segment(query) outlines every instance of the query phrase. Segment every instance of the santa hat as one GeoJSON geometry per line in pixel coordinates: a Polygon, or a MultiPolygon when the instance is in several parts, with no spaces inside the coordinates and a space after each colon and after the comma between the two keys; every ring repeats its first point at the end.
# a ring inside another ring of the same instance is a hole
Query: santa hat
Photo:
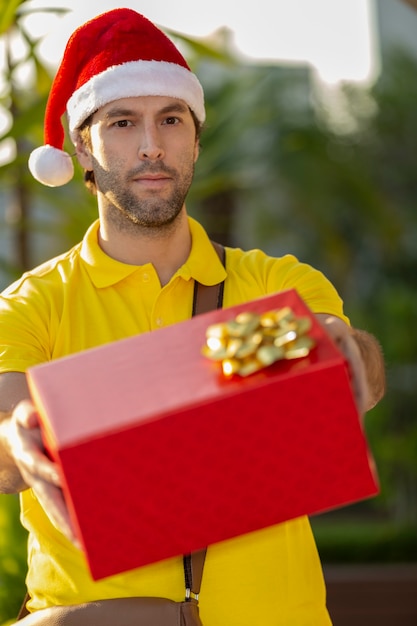
{"type": "Polygon", "coordinates": [[[164,33],[143,16],[131,9],[119,8],[100,15],[78,28],[68,41],[61,64],[52,85],[45,113],[44,128],[44,139],[45,145],[34,150],[29,157],[29,168],[34,178],[45,185],[53,187],[66,184],[73,177],[74,169],[71,157],[63,149],[65,134],[61,119],[66,110],[71,139],[75,143],[77,139],[77,130],[90,115],[109,102],[122,98],[140,96],[168,96],[184,100],[202,124],[205,119],[204,94],[200,83],[181,54],[164,33]]]}

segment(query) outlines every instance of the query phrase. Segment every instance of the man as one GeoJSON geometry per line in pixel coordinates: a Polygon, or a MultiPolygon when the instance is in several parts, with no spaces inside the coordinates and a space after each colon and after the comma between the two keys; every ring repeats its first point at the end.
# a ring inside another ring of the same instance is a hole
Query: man
{"type": "MultiPolygon", "coordinates": [[[[377,343],[370,335],[349,328],[339,296],[322,274],[288,255],[276,260],[258,251],[227,249],[225,270],[201,225],[187,217],[185,201],[198,155],[199,136],[205,117],[202,86],[174,45],[146,19],[129,9],[116,9],[89,22],[72,34],[52,88],[45,117],[45,145],[34,152],[29,160],[32,173],[42,183],[53,186],[64,184],[72,177],[72,161],[62,150],[64,133],[60,118],[67,111],[69,131],[89,185],[97,194],[99,220],[90,227],[80,245],[26,274],[3,293],[0,300],[0,411],[0,488],[3,493],[21,492],[22,520],[29,532],[28,610],[41,616],[49,607],[75,605],[103,598],[158,596],[180,601],[183,597],[182,559],[174,558],[96,582],[92,581],[74,535],[61,492],[59,470],[43,453],[37,415],[30,401],[24,373],[30,366],[101,344],[185,320],[191,316],[194,281],[209,285],[225,280],[223,305],[230,306],[294,286],[346,353],[351,364],[357,401],[361,414],[375,404],[384,392],[383,360],[377,343]]],[[[325,604],[325,593],[320,564],[307,518],[301,518],[209,547],[205,566],[200,604],[203,623],[207,626],[324,626],[330,624],[325,604]]]]}

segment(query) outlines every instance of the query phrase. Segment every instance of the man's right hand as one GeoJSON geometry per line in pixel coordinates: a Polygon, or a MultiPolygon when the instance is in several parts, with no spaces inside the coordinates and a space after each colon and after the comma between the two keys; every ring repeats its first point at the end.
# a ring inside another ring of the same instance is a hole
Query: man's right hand
{"type": "Polygon", "coordinates": [[[62,533],[73,543],[79,547],[63,495],[61,487],[61,478],[58,466],[48,458],[44,451],[38,415],[33,404],[30,400],[23,400],[15,408],[10,418],[8,443],[9,453],[16,465],[26,486],[32,490],[54,527],[62,533]]]}

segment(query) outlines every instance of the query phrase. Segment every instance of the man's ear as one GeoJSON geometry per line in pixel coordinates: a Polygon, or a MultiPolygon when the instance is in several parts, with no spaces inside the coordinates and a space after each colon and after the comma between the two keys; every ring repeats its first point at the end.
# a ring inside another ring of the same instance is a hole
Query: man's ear
{"type": "Polygon", "coordinates": [[[85,144],[80,136],[78,136],[75,147],[76,155],[81,167],[85,170],[91,171],[93,168],[93,161],[91,152],[87,145],[85,144]]]}
{"type": "Polygon", "coordinates": [[[198,140],[197,140],[195,144],[194,153],[194,163],[196,163],[198,159],[200,151],[200,144],[198,140]]]}

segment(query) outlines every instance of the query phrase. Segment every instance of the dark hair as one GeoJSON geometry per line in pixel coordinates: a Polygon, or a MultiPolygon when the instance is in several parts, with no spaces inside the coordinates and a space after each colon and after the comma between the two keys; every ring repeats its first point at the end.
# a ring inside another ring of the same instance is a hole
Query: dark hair
{"type": "MultiPolygon", "coordinates": [[[[94,114],[90,114],[82,123],[78,130],[79,137],[84,145],[90,150],[92,146],[91,141],[90,129],[92,121],[93,115],[94,114]]],[[[96,194],[96,186],[95,182],[94,173],[92,170],[84,170],[84,182],[87,189],[94,195],[96,194]]]]}
{"type": "MultiPolygon", "coordinates": [[[[92,148],[91,142],[90,129],[94,113],[91,114],[84,120],[78,130],[79,136],[86,147],[90,149],[92,148]]],[[[84,170],[84,182],[86,187],[92,194],[96,195],[96,186],[94,174],[93,170],[84,170]]],[[[196,133],[196,138],[199,142],[204,126],[197,118],[193,110],[189,109],[194,122],[196,133]]]]}

